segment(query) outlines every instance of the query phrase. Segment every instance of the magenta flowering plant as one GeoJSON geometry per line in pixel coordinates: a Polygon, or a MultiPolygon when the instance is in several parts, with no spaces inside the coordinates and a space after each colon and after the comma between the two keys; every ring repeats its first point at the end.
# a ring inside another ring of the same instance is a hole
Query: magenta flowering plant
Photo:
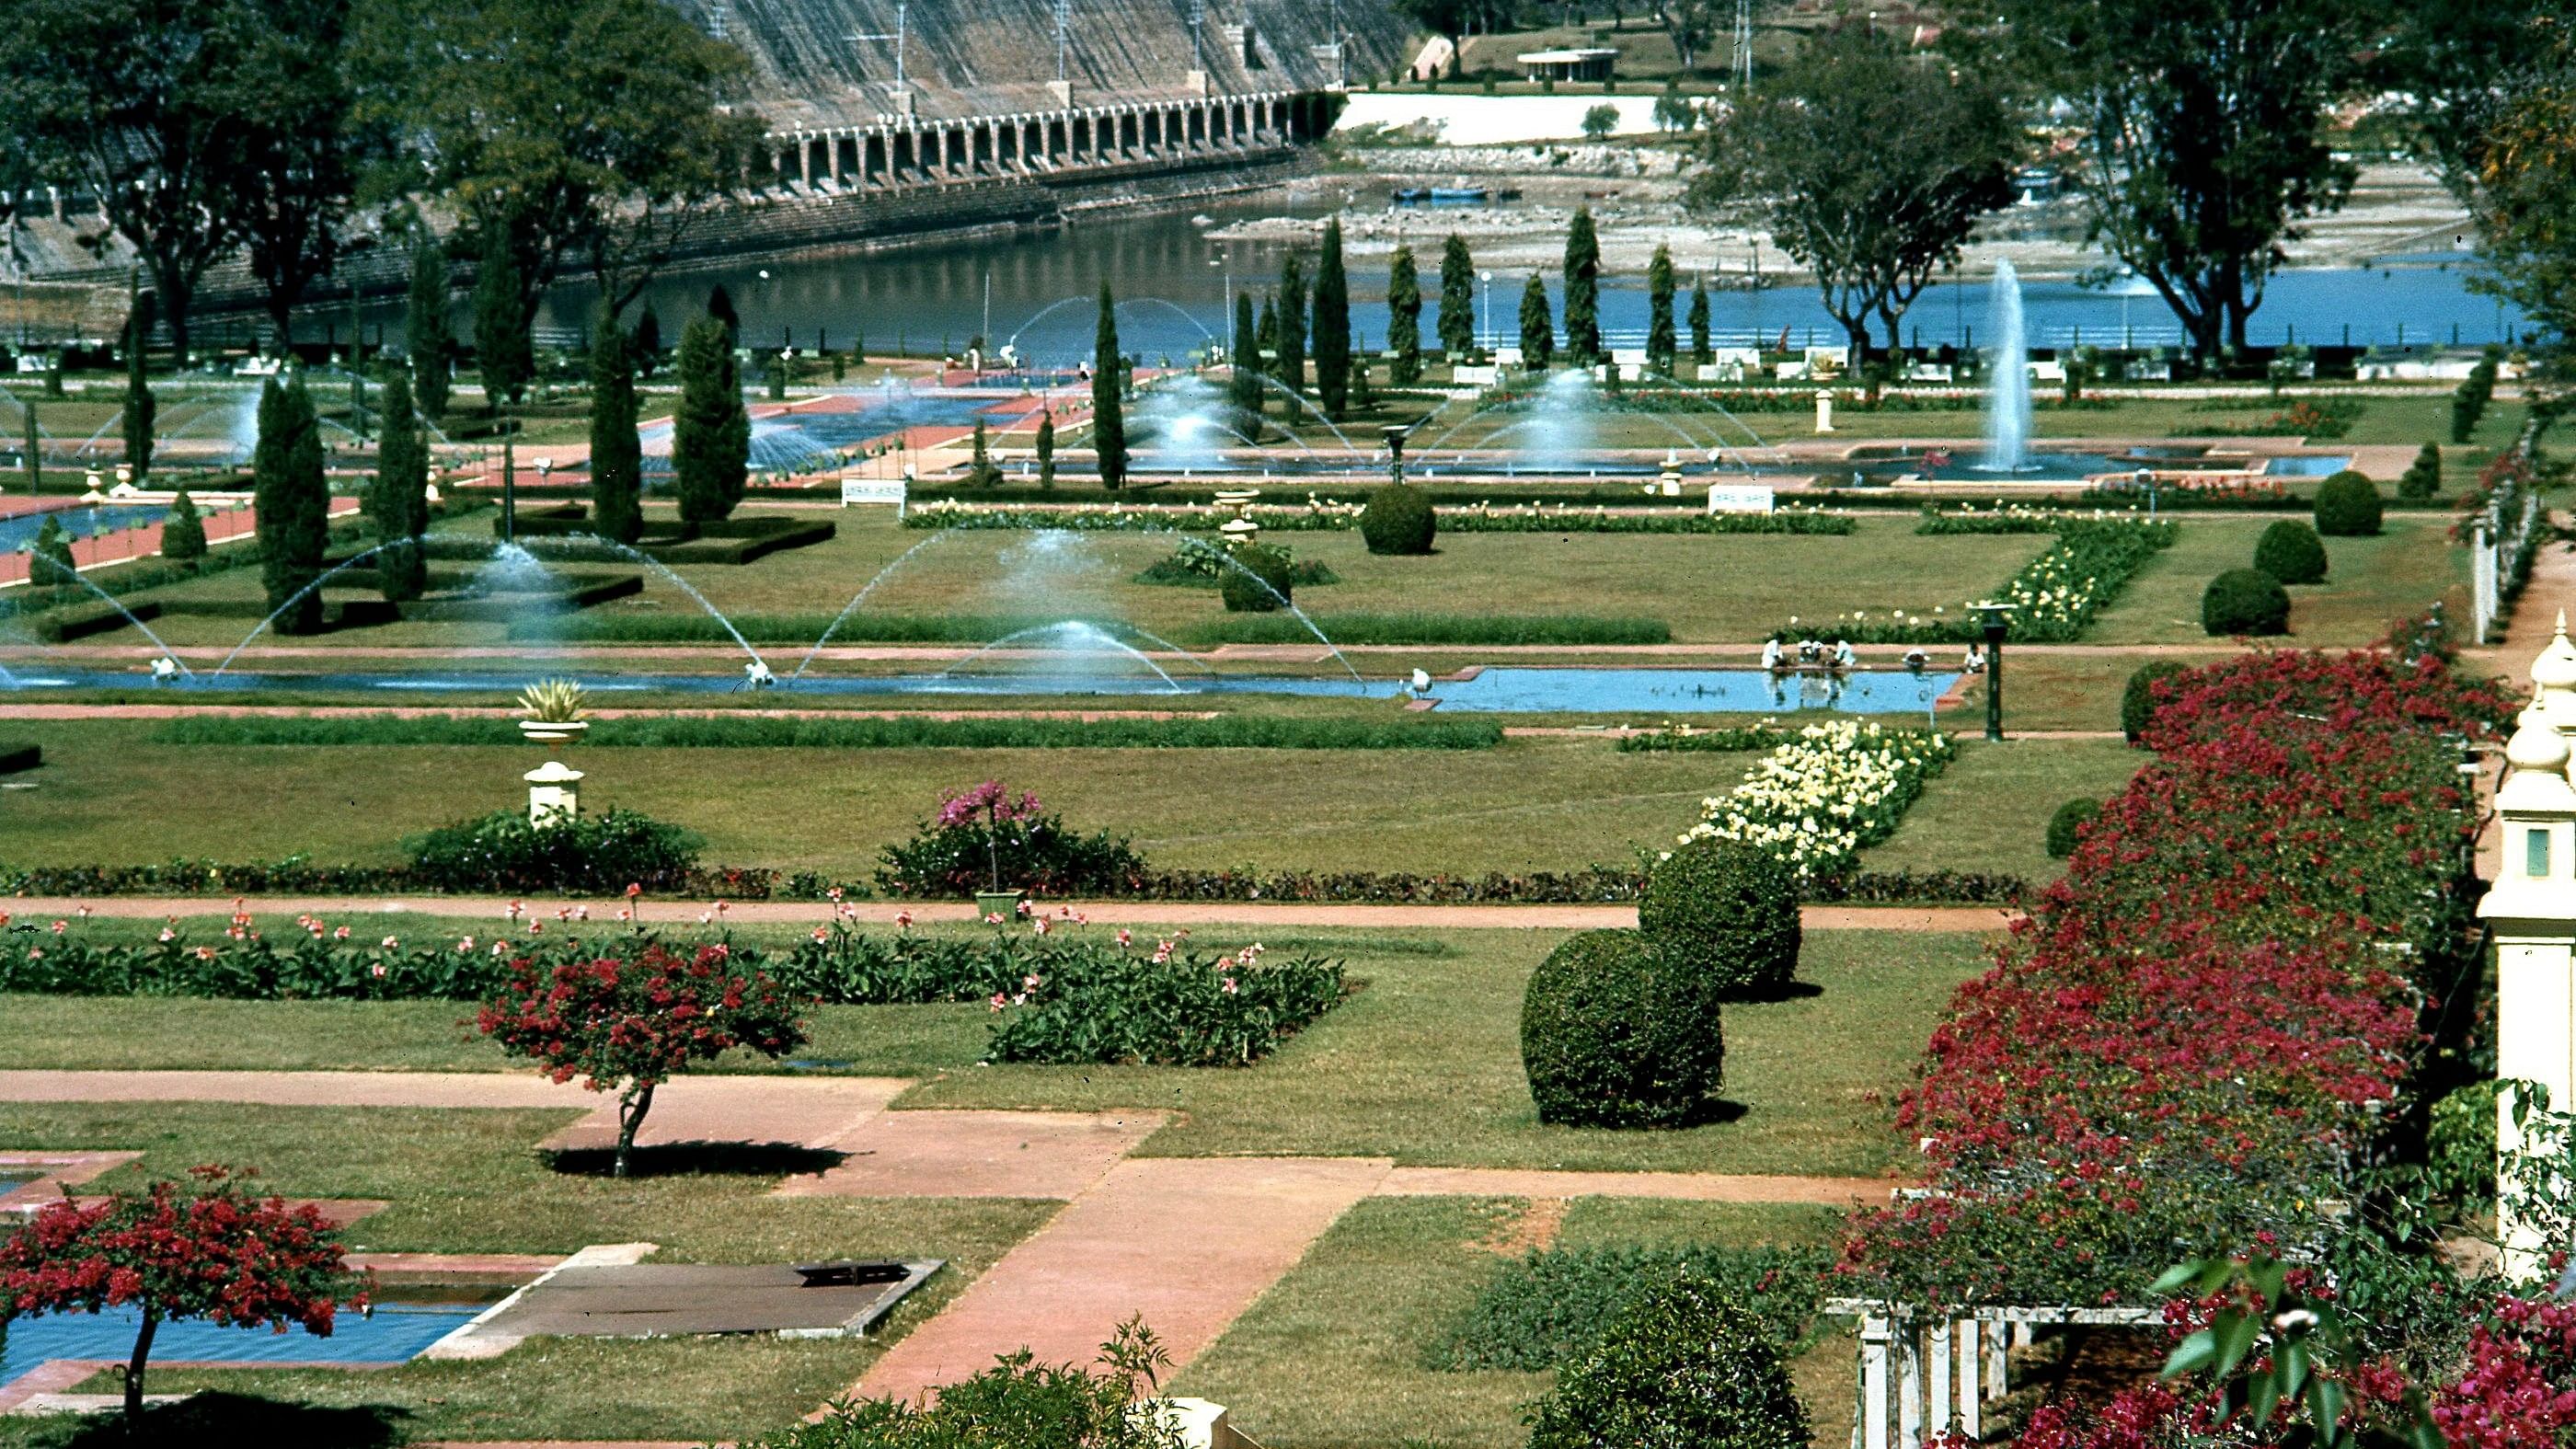
{"type": "Polygon", "coordinates": [[[1125,839],[1098,832],[1086,835],[1067,830],[1058,816],[1046,813],[1034,792],[1015,791],[999,780],[989,780],[975,786],[942,792],[934,814],[911,839],[886,846],[876,882],[888,894],[912,897],[954,897],[1006,889],[1005,884],[1042,895],[1127,892],[1141,880],[1147,867],[1125,839]]]}
{"type": "Polygon", "coordinates": [[[1023,791],[1015,799],[1006,785],[999,780],[989,780],[971,787],[942,792],[935,820],[939,829],[979,822],[991,824],[1031,822],[1041,817],[1041,802],[1033,792],[1023,791]]]}

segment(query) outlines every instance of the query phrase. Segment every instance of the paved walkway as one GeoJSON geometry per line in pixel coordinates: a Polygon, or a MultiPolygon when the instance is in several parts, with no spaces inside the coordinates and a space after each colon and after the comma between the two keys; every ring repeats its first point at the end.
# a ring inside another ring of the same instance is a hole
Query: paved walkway
{"type": "MultiPolygon", "coordinates": [[[[1269,928],[1588,930],[1628,928],[1637,924],[1634,905],[1341,904],[1312,902],[1196,901],[1052,901],[1099,925],[1269,928]]],[[[1802,908],[1806,929],[1978,933],[2007,929],[2017,913],[2002,907],[1811,905],[1802,908]]],[[[328,921],[357,916],[412,915],[501,919],[510,903],[500,898],[419,896],[250,898],[246,908],[262,913],[315,915],[328,921]]],[[[13,914],[27,918],[67,916],[85,908],[93,917],[152,919],[229,914],[231,898],[112,896],[96,898],[44,897],[4,898],[13,914]]],[[[963,923],[978,919],[972,902],[851,902],[847,908],[861,922],[892,925],[901,915],[923,923],[963,923]]],[[[823,924],[835,918],[830,902],[752,901],[728,904],[721,918],[726,925],[823,924]]],[[[711,907],[700,901],[644,900],[636,904],[637,918],[647,924],[696,926],[711,907]]],[[[545,900],[531,908],[540,918],[562,908],[585,908],[594,922],[612,922],[625,902],[545,900]]]]}

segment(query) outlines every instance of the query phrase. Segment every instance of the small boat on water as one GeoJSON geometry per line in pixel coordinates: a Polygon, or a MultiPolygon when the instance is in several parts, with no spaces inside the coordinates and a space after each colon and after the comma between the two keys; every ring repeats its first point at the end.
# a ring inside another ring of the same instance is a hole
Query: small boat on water
{"type": "Polygon", "coordinates": [[[1390,198],[1397,205],[1483,205],[1497,198],[1491,188],[1468,186],[1436,186],[1432,187],[1400,187],[1391,189],[1390,198]]]}

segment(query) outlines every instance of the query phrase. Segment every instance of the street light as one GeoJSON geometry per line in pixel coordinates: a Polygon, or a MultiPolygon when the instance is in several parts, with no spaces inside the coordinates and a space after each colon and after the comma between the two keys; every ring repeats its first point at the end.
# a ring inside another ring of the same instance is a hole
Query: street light
{"type": "Polygon", "coordinates": [[[1483,297],[1479,340],[1480,346],[1488,351],[1493,347],[1493,331],[1491,325],[1491,284],[1495,275],[1490,269],[1480,272],[1480,279],[1483,285],[1483,297]]]}
{"type": "Polygon", "coordinates": [[[1380,429],[1389,455],[1391,484],[1401,486],[1405,481],[1402,447],[1410,426],[1404,424],[1383,424],[1380,429]]]}
{"type": "Polygon", "coordinates": [[[2009,615],[2018,607],[2010,603],[1987,601],[1967,605],[1982,614],[1983,637],[1986,648],[1987,712],[1985,740],[2001,743],[2004,739],[2002,720],[2003,648],[2008,633],[2009,615]]]}

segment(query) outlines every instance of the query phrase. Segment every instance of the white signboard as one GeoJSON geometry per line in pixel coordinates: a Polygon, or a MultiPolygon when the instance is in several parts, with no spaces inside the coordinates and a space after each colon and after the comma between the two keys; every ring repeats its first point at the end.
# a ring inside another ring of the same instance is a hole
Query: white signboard
{"type": "Polygon", "coordinates": [[[1745,485],[1712,485],[1709,495],[1709,512],[1713,514],[1728,513],[1768,514],[1774,511],[1775,503],[1774,489],[1769,486],[1745,485]]]}
{"type": "Polygon", "coordinates": [[[908,485],[905,479],[881,480],[844,475],[841,481],[841,502],[844,507],[858,505],[889,504],[897,508],[899,517],[903,516],[907,508],[908,485]]]}

